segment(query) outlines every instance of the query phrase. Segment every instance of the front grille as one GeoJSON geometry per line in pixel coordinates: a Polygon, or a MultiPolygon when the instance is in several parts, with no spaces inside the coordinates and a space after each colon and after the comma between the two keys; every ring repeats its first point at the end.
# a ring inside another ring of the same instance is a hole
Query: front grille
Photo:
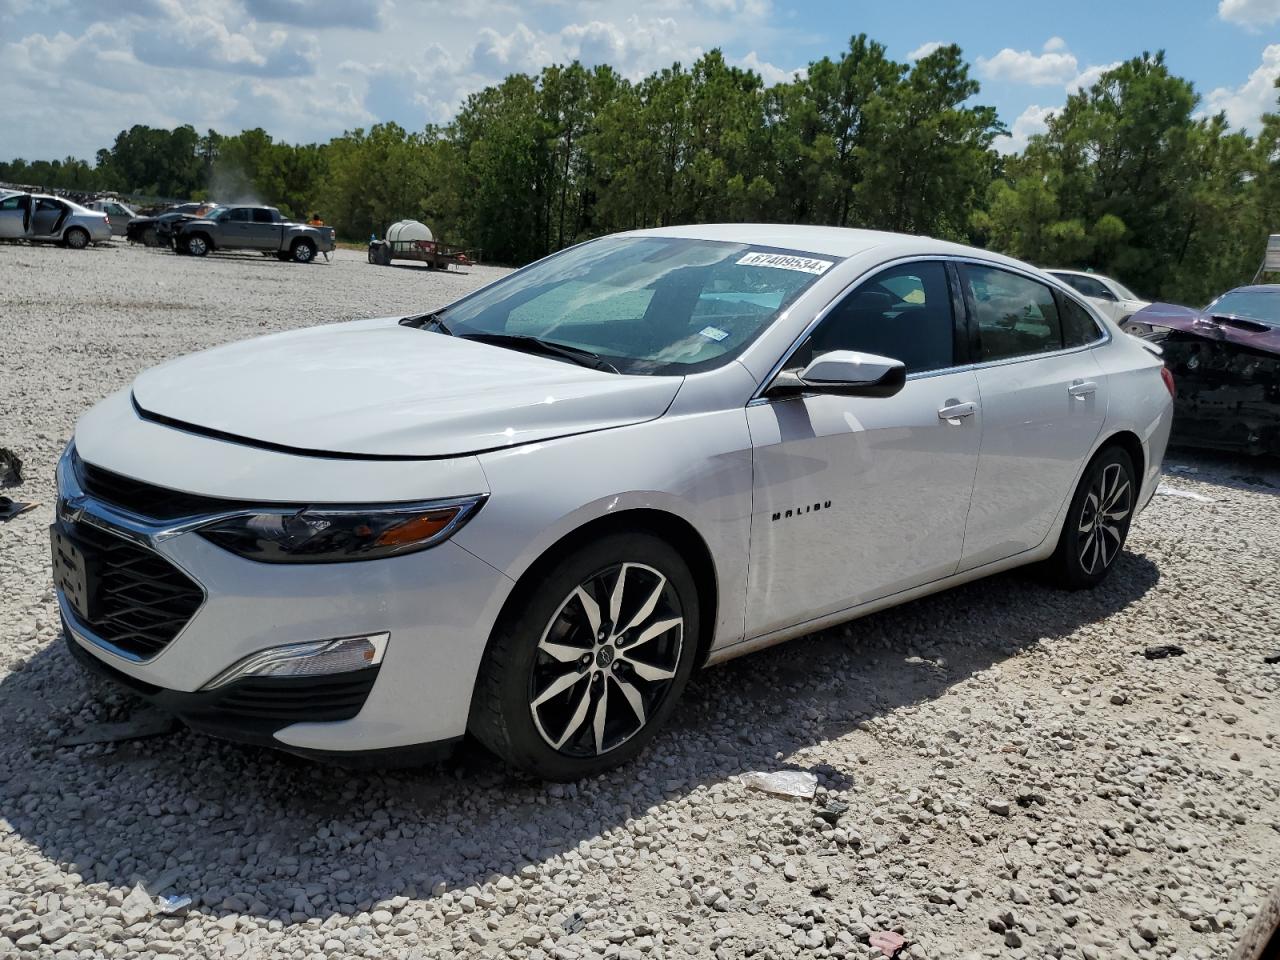
{"type": "Polygon", "coordinates": [[[85,545],[92,569],[92,596],[87,624],[102,639],[131,655],[144,659],[154,657],[168,645],[201,606],[204,596],[200,587],[170,562],[148,549],[80,522],[71,527],[72,538],[85,545]]]}
{"type": "Polygon", "coordinates": [[[74,462],[77,478],[83,491],[96,499],[143,517],[168,520],[204,514],[225,512],[243,506],[242,502],[187,493],[155,485],[123,476],[85,462],[77,455],[74,462]]]}

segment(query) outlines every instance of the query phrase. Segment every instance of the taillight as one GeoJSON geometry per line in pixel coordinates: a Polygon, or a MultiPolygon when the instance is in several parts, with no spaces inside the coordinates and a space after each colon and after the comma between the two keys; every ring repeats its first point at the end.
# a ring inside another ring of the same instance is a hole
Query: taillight
{"type": "Polygon", "coordinates": [[[1161,377],[1171,397],[1176,399],[1176,387],[1173,375],[1167,366],[1161,366],[1161,377]]]}

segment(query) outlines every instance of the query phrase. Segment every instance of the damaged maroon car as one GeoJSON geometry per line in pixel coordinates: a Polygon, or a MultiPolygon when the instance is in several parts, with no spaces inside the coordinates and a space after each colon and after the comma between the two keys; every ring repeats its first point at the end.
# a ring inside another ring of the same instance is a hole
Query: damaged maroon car
{"type": "Polygon", "coordinates": [[[1280,284],[1240,286],[1221,295],[1202,310],[1158,302],[1135,313],[1132,320],[1152,327],[1145,338],[1162,346],[1166,366],[1174,375],[1178,386],[1171,443],[1248,453],[1280,455],[1280,284]]]}

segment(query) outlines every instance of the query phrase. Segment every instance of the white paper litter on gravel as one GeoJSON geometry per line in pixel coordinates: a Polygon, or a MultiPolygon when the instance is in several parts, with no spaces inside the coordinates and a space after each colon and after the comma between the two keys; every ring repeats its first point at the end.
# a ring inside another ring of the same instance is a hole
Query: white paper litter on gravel
{"type": "Polygon", "coordinates": [[[1166,496],[1186,499],[1198,502],[1212,503],[1217,502],[1214,498],[1192,491],[1168,486],[1167,484],[1162,483],[1157,486],[1156,494],[1166,496]]]}
{"type": "Polygon", "coordinates": [[[814,798],[818,781],[815,775],[806,771],[790,770],[766,772],[751,771],[742,775],[742,782],[749,788],[776,795],[800,798],[814,798]]]}

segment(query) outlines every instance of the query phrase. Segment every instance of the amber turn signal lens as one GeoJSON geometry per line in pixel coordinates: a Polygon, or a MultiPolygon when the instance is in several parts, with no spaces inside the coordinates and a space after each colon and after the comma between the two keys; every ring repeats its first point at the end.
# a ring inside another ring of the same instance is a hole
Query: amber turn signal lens
{"type": "Polygon", "coordinates": [[[383,531],[376,540],[378,546],[405,546],[422,542],[435,536],[447,527],[457,515],[460,507],[433,511],[401,522],[383,531]]]}

